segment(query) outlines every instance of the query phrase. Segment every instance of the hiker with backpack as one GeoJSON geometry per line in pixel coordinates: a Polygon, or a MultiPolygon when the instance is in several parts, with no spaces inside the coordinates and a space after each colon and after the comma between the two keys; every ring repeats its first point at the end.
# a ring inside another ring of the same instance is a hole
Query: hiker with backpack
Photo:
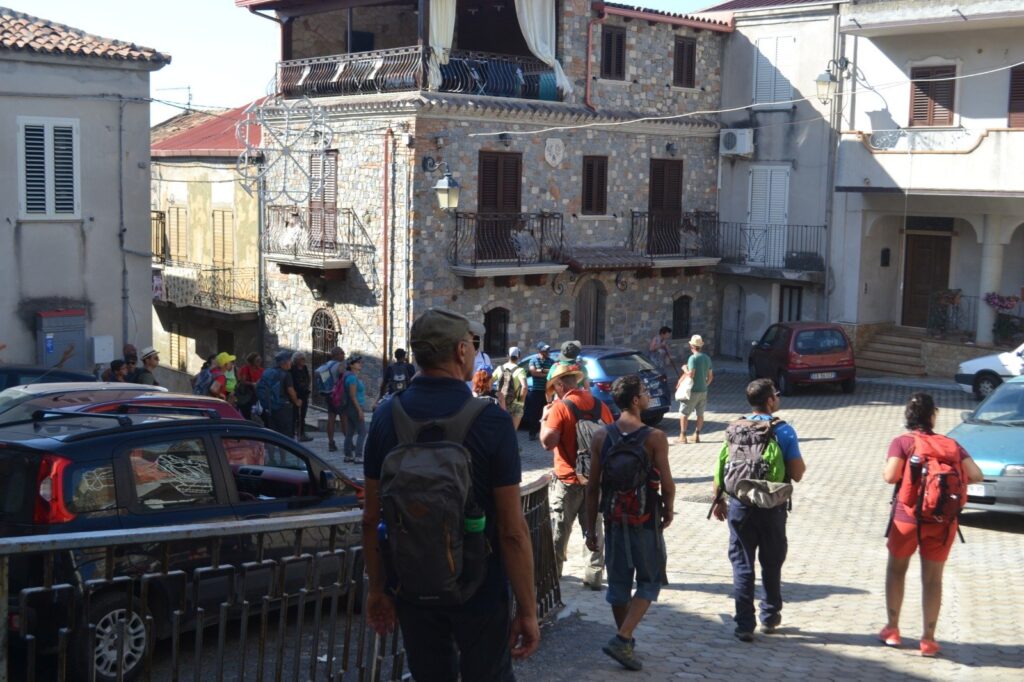
{"type": "MultiPolygon", "coordinates": [[[[550,506],[557,573],[561,578],[563,565],[567,558],[567,548],[573,525],[578,522],[582,533],[586,531],[585,508],[585,488],[590,469],[590,449],[594,435],[614,420],[608,407],[579,385],[584,375],[578,366],[556,364],[546,390],[548,402],[542,412],[541,444],[546,449],[553,451],[554,478],[550,492],[550,506]]],[[[598,550],[584,550],[587,561],[582,585],[596,591],[603,588],[603,557],[602,530],[598,528],[598,550]]]]}
{"type": "Polygon", "coordinates": [[[405,389],[416,373],[415,365],[407,361],[407,355],[405,349],[399,348],[394,351],[394,361],[388,365],[383,374],[379,393],[381,401],[405,389]]]}
{"type": "Polygon", "coordinates": [[[498,392],[504,400],[504,406],[512,419],[513,427],[517,432],[523,416],[526,397],[528,389],[528,381],[526,370],[517,366],[522,354],[520,348],[513,346],[508,349],[508,361],[498,368],[493,375],[493,380],[498,392]]]}
{"type": "Polygon", "coordinates": [[[753,642],[756,623],[754,605],[755,581],[755,553],[760,564],[765,597],[759,606],[762,633],[773,634],[782,621],[781,570],[787,554],[786,524],[793,482],[801,481],[806,469],[794,427],[772,416],[780,408],[780,394],[771,379],[764,378],[751,381],[746,388],[746,396],[753,413],[729,423],[714,473],[714,500],[708,515],[722,521],[728,520],[730,537],[728,554],[732,564],[736,627],[733,635],[743,642],[753,642]]]}
{"type": "Polygon", "coordinates": [[[879,634],[879,639],[889,647],[901,646],[899,622],[904,593],[905,577],[912,557],[919,549],[921,558],[923,629],[918,649],[923,656],[934,656],[942,649],[935,639],[935,631],[941,604],[943,568],[958,533],[958,517],[967,500],[967,484],[983,481],[983,473],[970,455],[954,440],[934,432],[937,410],[933,398],[928,393],[913,393],[904,409],[907,432],[895,438],[889,446],[883,479],[894,486],[890,523],[886,533],[889,555],[886,573],[887,624],[879,634]]]}
{"type": "Polygon", "coordinates": [[[338,411],[332,398],[335,388],[344,369],[345,353],[341,347],[333,347],[330,359],[316,368],[313,375],[314,387],[326,405],[327,411],[327,422],[326,431],[328,439],[328,450],[333,452],[338,450],[335,440],[336,420],[340,417],[342,433],[345,434],[346,424],[344,415],[338,411]]]}
{"type": "Polygon", "coordinates": [[[364,407],[365,403],[365,384],[360,377],[363,361],[362,356],[354,355],[349,359],[344,374],[339,378],[332,395],[331,400],[339,414],[343,415],[344,437],[344,462],[362,462],[364,442],[366,435],[366,427],[364,407]]]}
{"type": "MultiPolygon", "coordinates": [[[[237,369],[237,383],[235,391],[236,406],[242,414],[245,419],[253,420],[253,409],[258,403],[256,392],[256,387],[264,371],[262,356],[256,352],[250,352],[245,359],[245,363],[237,369]]],[[[262,417],[256,420],[262,422],[262,417]]]]}
{"type": "Polygon", "coordinates": [[[667,557],[663,532],[673,521],[675,488],[668,461],[668,439],[663,431],[644,425],[640,414],[650,405],[650,394],[638,375],[628,375],[616,378],[611,388],[613,399],[621,411],[620,419],[595,434],[591,447],[591,467],[586,493],[586,545],[592,551],[598,550],[597,517],[599,508],[603,516],[604,553],[608,577],[607,601],[611,606],[618,633],[603,648],[604,652],[630,670],[641,670],[642,664],[635,654],[633,633],[667,581],[666,567],[667,557]]]}
{"type": "Polygon", "coordinates": [[[292,353],[286,350],[281,350],[275,356],[275,366],[265,370],[257,385],[257,396],[267,420],[269,428],[283,435],[294,438],[295,432],[295,410],[302,405],[295,391],[291,374],[292,353]]]}
{"type": "Polygon", "coordinates": [[[455,313],[431,308],[414,321],[410,331],[412,350],[420,370],[406,390],[380,405],[372,417],[364,464],[363,553],[369,583],[365,611],[368,624],[382,636],[399,624],[411,675],[419,682],[514,680],[510,659],[528,657],[539,644],[531,539],[520,501],[521,465],[509,415],[490,402],[472,398],[465,383],[472,376],[474,356],[472,334],[483,334],[483,326],[455,313]],[[516,599],[515,617],[510,617],[509,584],[516,599]]]}

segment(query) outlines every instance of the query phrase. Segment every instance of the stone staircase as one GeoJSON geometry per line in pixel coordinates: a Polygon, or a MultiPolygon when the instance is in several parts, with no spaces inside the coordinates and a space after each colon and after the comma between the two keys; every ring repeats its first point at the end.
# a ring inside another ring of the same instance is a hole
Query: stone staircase
{"type": "Polygon", "coordinates": [[[858,371],[866,371],[870,373],[893,374],[907,376],[926,376],[921,353],[921,344],[925,333],[898,327],[893,327],[875,334],[864,347],[856,351],[855,358],[858,371]]]}

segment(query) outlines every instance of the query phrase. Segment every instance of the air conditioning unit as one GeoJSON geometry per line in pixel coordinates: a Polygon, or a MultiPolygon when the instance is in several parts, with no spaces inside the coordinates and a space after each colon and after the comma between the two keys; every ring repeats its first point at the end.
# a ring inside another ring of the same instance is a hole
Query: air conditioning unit
{"type": "Polygon", "coordinates": [[[753,129],[722,129],[720,135],[720,155],[725,156],[729,155],[744,156],[752,155],[754,150],[753,129]]]}

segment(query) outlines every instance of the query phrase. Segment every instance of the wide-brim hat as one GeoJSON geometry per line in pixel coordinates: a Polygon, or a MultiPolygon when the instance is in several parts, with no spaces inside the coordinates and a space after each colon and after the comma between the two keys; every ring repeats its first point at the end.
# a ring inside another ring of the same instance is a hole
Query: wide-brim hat
{"type": "Polygon", "coordinates": [[[705,344],[701,336],[695,333],[689,340],[689,345],[700,348],[705,344]]]}
{"type": "Polygon", "coordinates": [[[583,380],[584,375],[581,369],[578,365],[570,364],[557,364],[551,376],[548,380],[546,386],[546,396],[549,400],[553,392],[555,380],[568,376],[576,376],[577,383],[583,380]]]}
{"type": "Polygon", "coordinates": [[[158,352],[153,346],[144,347],[139,355],[139,359],[144,360],[150,356],[158,354],[158,352]]]}

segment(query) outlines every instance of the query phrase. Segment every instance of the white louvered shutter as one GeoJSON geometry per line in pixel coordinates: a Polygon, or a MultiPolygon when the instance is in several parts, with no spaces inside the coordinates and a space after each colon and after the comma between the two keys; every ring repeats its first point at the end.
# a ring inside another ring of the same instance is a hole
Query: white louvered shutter
{"type": "Polygon", "coordinates": [[[58,214],[77,214],[76,197],[75,148],[74,139],[74,128],[70,126],[55,126],[53,128],[52,142],[53,154],[53,213],[58,214]]]}
{"type": "Polygon", "coordinates": [[[751,263],[776,268],[784,267],[787,241],[789,169],[780,167],[755,167],[750,169],[750,190],[748,227],[747,234],[747,261],[751,263]]]}
{"type": "Polygon", "coordinates": [[[47,213],[46,166],[46,143],[45,126],[39,125],[25,125],[23,131],[24,157],[23,161],[24,169],[24,185],[23,208],[24,213],[44,215],[47,213]]]}
{"type": "Polygon", "coordinates": [[[757,40],[755,52],[754,87],[754,103],[765,103],[773,101],[774,87],[774,69],[773,64],[776,50],[777,38],[761,38],[757,40]]]}

